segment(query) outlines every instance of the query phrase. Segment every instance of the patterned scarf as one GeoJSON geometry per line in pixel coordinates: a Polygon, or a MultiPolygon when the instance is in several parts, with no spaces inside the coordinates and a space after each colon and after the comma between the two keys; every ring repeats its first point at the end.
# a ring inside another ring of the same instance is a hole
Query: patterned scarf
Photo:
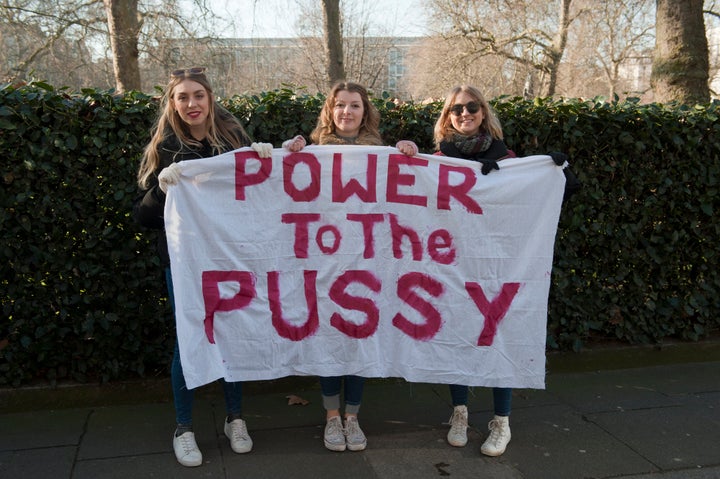
{"type": "Polygon", "coordinates": [[[475,157],[489,149],[493,139],[487,132],[480,132],[478,135],[468,136],[458,134],[454,134],[450,142],[455,144],[458,150],[462,153],[464,157],[475,157]]]}

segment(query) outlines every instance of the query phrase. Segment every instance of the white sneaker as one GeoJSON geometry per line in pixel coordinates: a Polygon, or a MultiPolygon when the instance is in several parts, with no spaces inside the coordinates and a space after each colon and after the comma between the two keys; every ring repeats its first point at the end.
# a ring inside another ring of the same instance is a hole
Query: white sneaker
{"type": "Polygon", "coordinates": [[[345,432],[347,447],[350,451],[361,451],[365,449],[367,445],[367,439],[360,427],[356,416],[348,416],[345,422],[345,432]]]}
{"type": "Polygon", "coordinates": [[[245,421],[241,419],[236,419],[228,423],[226,419],[224,426],[224,432],[230,441],[232,450],[237,453],[249,453],[252,449],[253,443],[248,433],[245,421]]]}
{"type": "Polygon", "coordinates": [[[195,439],[193,432],[188,431],[179,436],[174,436],[173,441],[173,448],[177,459],[180,464],[187,467],[194,467],[202,465],[202,454],[197,445],[195,439]]]}
{"type": "Polygon", "coordinates": [[[450,445],[457,447],[464,447],[467,443],[468,412],[466,405],[455,406],[453,413],[450,419],[449,418],[450,429],[447,435],[447,440],[450,445]]]}
{"type": "Polygon", "coordinates": [[[482,454],[490,456],[497,456],[501,455],[505,452],[507,445],[510,441],[511,437],[511,433],[509,425],[509,416],[494,416],[493,420],[488,423],[489,435],[481,448],[482,454]]]}
{"type": "Polygon", "coordinates": [[[346,448],[346,439],[342,424],[341,418],[339,416],[335,416],[328,419],[324,431],[324,443],[326,448],[333,451],[344,451],[346,448]]]}

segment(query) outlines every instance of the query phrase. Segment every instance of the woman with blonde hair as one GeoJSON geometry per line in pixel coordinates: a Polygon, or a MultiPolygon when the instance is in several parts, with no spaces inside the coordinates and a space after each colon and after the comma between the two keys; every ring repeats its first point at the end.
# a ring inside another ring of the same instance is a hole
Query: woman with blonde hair
{"type": "MultiPolygon", "coordinates": [[[[487,174],[493,169],[499,169],[497,161],[516,155],[505,146],[501,125],[488,103],[477,88],[467,85],[460,85],[452,89],[447,96],[443,108],[434,128],[434,140],[438,150],[436,154],[475,161],[482,163],[481,173],[487,174]]],[[[497,388],[493,389],[494,409],[494,417],[489,423],[489,435],[480,450],[484,455],[497,456],[503,454],[511,437],[509,422],[512,398],[512,388],[497,388]]],[[[447,436],[448,443],[457,447],[465,446],[467,442],[468,412],[468,385],[449,385],[454,410],[449,422],[451,426],[447,436]]]]}
{"type": "Polygon", "coordinates": [[[483,163],[482,173],[487,174],[490,170],[499,168],[496,162],[505,158],[516,156],[513,152],[508,150],[503,140],[503,133],[501,125],[493,110],[480,91],[475,87],[467,85],[461,85],[453,88],[446,97],[443,108],[434,128],[434,138],[438,154],[477,161],[483,163]]]}
{"type": "MultiPolygon", "coordinates": [[[[161,100],[159,114],[151,134],[151,139],[145,149],[137,176],[139,191],[134,201],[133,216],[143,226],[164,231],[164,208],[168,186],[177,183],[180,178],[180,169],[177,162],[214,156],[249,145],[263,157],[269,157],[272,151],[272,144],[252,143],[237,119],[216,102],[212,88],[205,74],[205,67],[174,70],[161,100]]],[[[171,369],[171,377],[177,425],[173,439],[173,448],[179,464],[190,467],[202,465],[202,455],[197,445],[192,426],[193,391],[187,388],[184,377],[176,338],[171,369]]],[[[246,423],[242,418],[242,383],[221,381],[226,403],[227,415],[224,426],[225,435],[229,438],[232,450],[238,453],[246,453],[252,449],[252,441],[247,431],[246,423]]],[[[174,312],[175,307],[166,234],[160,234],[158,238],[158,253],[163,267],[170,300],[174,312]]]]}

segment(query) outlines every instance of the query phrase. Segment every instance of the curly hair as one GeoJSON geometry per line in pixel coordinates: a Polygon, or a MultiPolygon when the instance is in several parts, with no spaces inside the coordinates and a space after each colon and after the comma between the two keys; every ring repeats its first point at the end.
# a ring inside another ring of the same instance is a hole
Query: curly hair
{"type": "Polygon", "coordinates": [[[318,144],[326,144],[325,138],[336,134],[336,126],[333,120],[333,112],[335,105],[337,94],[341,91],[348,91],[354,93],[359,93],[364,107],[363,119],[360,128],[360,136],[367,138],[377,138],[378,145],[382,144],[382,139],[379,131],[380,115],[378,110],[370,100],[367,89],[361,85],[353,82],[338,82],[332,88],[324,103],[323,107],[318,118],[317,124],[310,136],[313,143],[318,144]]]}

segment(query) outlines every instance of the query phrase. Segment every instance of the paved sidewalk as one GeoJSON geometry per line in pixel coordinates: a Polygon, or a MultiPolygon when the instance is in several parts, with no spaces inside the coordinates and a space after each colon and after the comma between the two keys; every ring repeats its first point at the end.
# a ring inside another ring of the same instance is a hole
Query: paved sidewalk
{"type": "Polygon", "coordinates": [[[222,431],[224,404],[216,384],[205,386],[198,396],[195,411],[195,430],[205,463],[199,468],[184,468],[177,463],[172,452],[173,408],[167,397],[156,399],[151,391],[128,391],[129,396],[145,398],[143,402],[53,409],[52,403],[30,410],[9,412],[8,395],[0,395],[0,479],[66,478],[77,479],[132,478],[450,478],[555,479],[571,478],[698,479],[720,478],[720,361],[681,363],[625,369],[554,372],[550,363],[546,390],[515,390],[511,418],[512,440],[505,455],[493,459],[479,453],[491,412],[491,393],[487,388],[471,390],[469,444],[464,448],[452,448],[445,441],[451,410],[447,385],[411,384],[396,379],[368,380],[359,420],[368,438],[368,448],[362,452],[329,452],[322,444],[324,417],[316,381],[287,378],[264,388],[250,385],[244,404],[245,416],[255,446],[251,454],[234,455],[222,431]],[[309,405],[287,405],[290,393],[310,401],[309,405]]]}

